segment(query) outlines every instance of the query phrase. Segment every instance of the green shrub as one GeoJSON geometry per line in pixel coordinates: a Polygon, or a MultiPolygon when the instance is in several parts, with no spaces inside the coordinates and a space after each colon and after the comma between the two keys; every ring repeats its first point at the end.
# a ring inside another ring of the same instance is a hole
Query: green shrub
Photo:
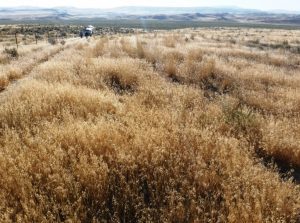
{"type": "Polygon", "coordinates": [[[252,145],[256,148],[258,147],[261,142],[262,136],[260,123],[259,122],[253,113],[252,110],[245,108],[240,102],[233,105],[228,105],[223,107],[223,110],[225,118],[225,123],[232,127],[231,131],[230,131],[234,136],[238,138],[243,137],[252,145]]]}

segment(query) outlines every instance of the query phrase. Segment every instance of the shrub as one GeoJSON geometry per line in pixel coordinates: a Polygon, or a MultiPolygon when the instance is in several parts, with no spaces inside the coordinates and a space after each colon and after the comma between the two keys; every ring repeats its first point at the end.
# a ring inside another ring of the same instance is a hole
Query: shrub
{"type": "Polygon", "coordinates": [[[61,35],[59,36],[63,37],[67,37],[67,33],[65,32],[61,32],[61,35]]]}
{"type": "Polygon", "coordinates": [[[180,79],[178,75],[177,76],[178,65],[184,61],[184,54],[183,54],[178,51],[172,51],[167,53],[164,56],[163,61],[164,67],[163,65],[163,70],[167,75],[168,77],[172,79],[173,82],[180,82],[180,79]]]}
{"type": "Polygon", "coordinates": [[[190,39],[192,40],[195,40],[196,35],[193,33],[190,35],[190,39]]]}
{"type": "Polygon", "coordinates": [[[292,50],[293,53],[300,54],[300,46],[296,46],[298,47],[293,47],[292,50]]]}
{"type": "Polygon", "coordinates": [[[142,71],[137,67],[132,67],[127,63],[132,63],[133,61],[134,60],[116,59],[113,60],[109,59],[102,62],[103,63],[98,63],[96,68],[98,75],[101,75],[101,78],[106,85],[117,94],[121,95],[128,94],[132,94],[137,90],[139,83],[139,78],[137,74],[142,71]]]}
{"type": "Polygon", "coordinates": [[[20,78],[23,74],[22,70],[18,68],[12,68],[12,70],[11,68],[7,74],[7,77],[9,81],[16,80],[20,78]]]}
{"type": "Polygon", "coordinates": [[[171,59],[167,61],[164,66],[164,70],[167,74],[168,76],[172,78],[176,76],[177,72],[177,65],[175,60],[173,59],[171,59]]]}
{"type": "Polygon", "coordinates": [[[260,40],[258,39],[254,40],[252,40],[248,41],[248,43],[257,45],[260,44],[260,40]]]}
{"type": "Polygon", "coordinates": [[[35,37],[37,40],[43,40],[43,36],[39,34],[36,34],[35,37]]]}
{"type": "Polygon", "coordinates": [[[232,44],[236,44],[237,43],[235,39],[232,38],[232,40],[231,38],[229,42],[232,44]]]}
{"type": "Polygon", "coordinates": [[[200,73],[195,80],[196,82],[200,81],[200,86],[203,90],[214,93],[222,94],[226,94],[232,92],[235,88],[235,84],[233,79],[227,75],[222,72],[221,70],[217,69],[214,61],[213,60],[209,60],[209,61],[203,63],[203,64],[200,69],[200,73]]]}
{"type": "MultiPolygon", "coordinates": [[[[252,145],[257,150],[259,150],[262,139],[261,125],[260,123],[256,118],[253,113],[250,109],[245,108],[244,109],[242,104],[238,102],[235,103],[230,105],[225,105],[223,108],[224,113],[225,117],[225,123],[229,125],[231,128],[231,132],[235,137],[240,138],[242,137],[246,139],[248,143],[252,145]]],[[[257,151],[255,152],[259,152],[261,151],[257,151]]]]}
{"type": "Polygon", "coordinates": [[[49,37],[48,39],[48,43],[50,43],[52,45],[56,45],[57,43],[57,42],[56,38],[52,37],[49,37]]]}
{"type": "Polygon", "coordinates": [[[193,61],[194,62],[201,62],[203,58],[203,54],[204,54],[202,50],[200,49],[193,49],[195,50],[190,50],[187,55],[186,59],[189,60],[193,61]]]}
{"type": "Polygon", "coordinates": [[[9,57],[14,58],[18,58],[19,56],[18,52],[16,48],[5,48],[4,53],[6,53],[9,57]]]}

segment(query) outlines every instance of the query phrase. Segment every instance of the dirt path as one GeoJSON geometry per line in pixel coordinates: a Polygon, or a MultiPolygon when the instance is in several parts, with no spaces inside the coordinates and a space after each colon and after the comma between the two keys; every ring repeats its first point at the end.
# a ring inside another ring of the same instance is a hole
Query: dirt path
{"type": "MultiPolygon", "coordinates": [[[[72,48],[75,42],[76,44],[77,39],[69,39],[66,45],[62,46],[58,46],[55,48],[49,49],[50,52],[45,53],[42,57],[35,59],[33,63],[29,62],[22,67],[21,68],[21,74],[16,76],[17,77],[12,77],[8,78],[8,83],[4,88],[0,90],[0,103],[5,96],[9,94],[10,89],[14,89],[16,86],[20,84],[20,82],[25,80],[32,77],[31,76],[31,75],[36,68],[47,62],[52,60],[61,53],[67,50],[72,48]]],[[[37,53],[32,56],[32,58],[38,57],[37,53]]]]}
{"type": "Polygon", "coordinates": [[[29,79],[32,78],[32,74],[34,70],[43,64],[47,62],[52,60],[61,53],[71,48],[73,43],[76,41],[74,40],[70,40],[67,45],[63,46],[59,46],[58,48],[52,49],[52,51],[48,53],[46,53],[43,57],[39,58],[33,63],[28,65],[22,69],[22,73],[21,75],[16,77],[17,78],[10,78],[8,83],[6,87],[0,91],[0,104],[14,89],[24,81],[29,79]]]}
{"type": "Polygon", "coordinates": [[[8,71],[8,84],[4,87],[3,88],[1,92],[5,91],[9,86],[14,84],[19,81],[18,80],[22,79],[31,73],[33,69],[41,64],[46,62],[59,53],[65,48],[61,47],[56,49],[55,49],[49,53],[46,54],[42,57],[37,59],[34,63],[30,64],[29,64],[21,69],[22,70],[20,74],[15,74],[15,76],[9,73],[11,71],[8,71]],[[9,76],[10,75],[12,76],[9,76]]]}
{"type": "Polygon", "coordinates": [[[29,56],[25,56],[22,61],[18,60],[14,62],[16,63],[10,64],[9,65],[9,66],[5,72],[4,71],[3,77],[7,78],[7,82],[9,82],[4,86],[0,86],[0,94],[4,92],[9,86],[14,85],[20,80],[24,78],[29,75],[32,71],[34,69],[41,64],[42,64],[50,60],[61,52],[71,47],[78,40],[76,39],[69,39],[66,45],[62,46],[48,46],[50,51],[46,52],[41,55],[38,55],[42,53],[38,51],[36,52],[29,52],[32,54],[29,56]]]}

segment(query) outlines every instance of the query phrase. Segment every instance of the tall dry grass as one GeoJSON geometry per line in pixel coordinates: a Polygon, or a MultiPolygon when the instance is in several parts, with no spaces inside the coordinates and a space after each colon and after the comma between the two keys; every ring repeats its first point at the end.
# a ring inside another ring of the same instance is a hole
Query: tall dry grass
{"type": "MultiPolygon", "coordinates": [[[[18,83],[0,93],[0,222],[299,222],[300,196],[299,180],[292,168],[298,171],[300,130],[299,113],[299,67],[289,65],[288,58],[294,61],[298,60],[298,56],[286,50],[284,54],[272,48],[272,58],[283,57],[283,65],[275,65],[266,60],[253,59],[260,53],[245,49],[250,34],[254,38],[262,33],[249,29],[240,30],[235,44],[227,44],[236,30],[227,29],[209,30],[203,35],[203,30],[187,30],[168,33],[162,32],[153,39],[153,34],[142,34],[137,37],[125,36],[88,42],[74,41],[58,53],[39,63],[35,63],[25,77],[20,75],[18,83]],[[197,37],[190,41],[184,41],[186,32],[197,37]],[[174,39],[175,47],[165,45],[165,39],[174,39]],[[221,36],[217,42],[210,36],[221,36]]],[[[284,32],[263,30],[272,34],[267,41],[271,43],[284,37],[284,32]]],[[[6,86],[10,82],[6,74],[0,83],[6,86]]],[[[24,70],[21,65],[14,68],[24,70]]]]}

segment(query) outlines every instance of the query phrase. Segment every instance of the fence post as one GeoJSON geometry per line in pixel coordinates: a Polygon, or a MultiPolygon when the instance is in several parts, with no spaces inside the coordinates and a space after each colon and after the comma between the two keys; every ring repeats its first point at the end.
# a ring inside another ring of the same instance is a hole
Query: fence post
{"type": "Polygon", "coordinates": [[[18,50],[18,44],[17,33],[15,33],[15,39],[17,48],[18,50]]]}
{"type": "Polygon", "coordinates": [[[36,46],[37,44],[37,34],[35,32],[35,36],[36,46]]]}

